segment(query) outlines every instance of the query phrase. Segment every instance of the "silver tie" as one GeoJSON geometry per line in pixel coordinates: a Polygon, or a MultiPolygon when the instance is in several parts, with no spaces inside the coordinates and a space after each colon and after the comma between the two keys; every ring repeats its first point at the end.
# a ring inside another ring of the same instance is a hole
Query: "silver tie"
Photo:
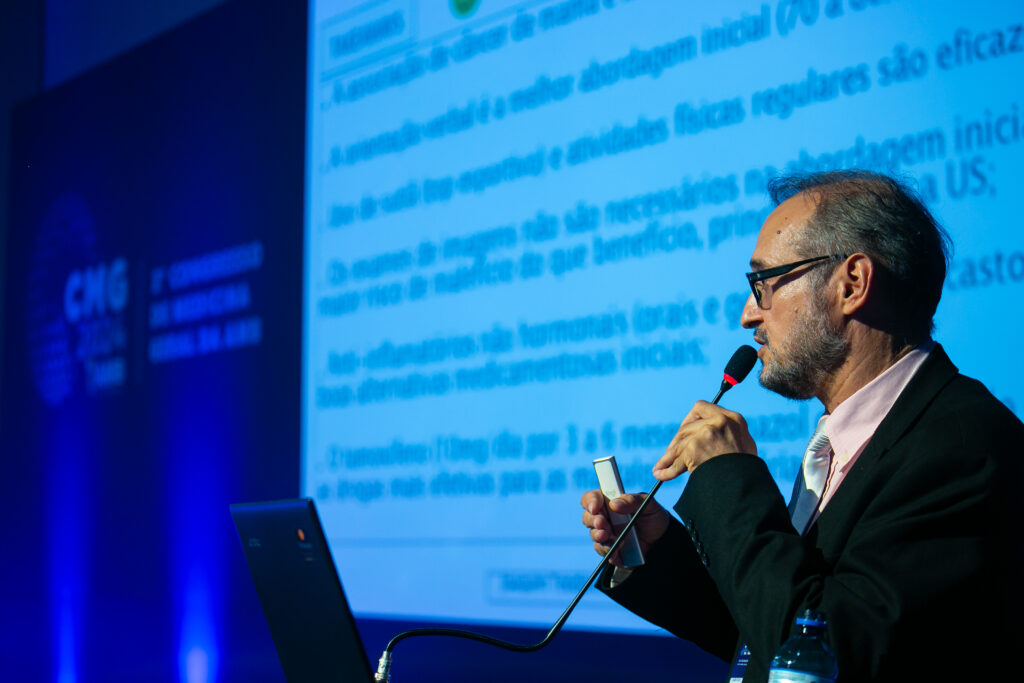
{"type": "Polygon", "coordinates": [[[827,480],[831,462],[832,448],[825,430],[827,414],[820,419],[803,456],[801,468],[795,483],[789,506],[789,511],[794,528],[800,533],[804,533],[815,514],[827,480]]]}

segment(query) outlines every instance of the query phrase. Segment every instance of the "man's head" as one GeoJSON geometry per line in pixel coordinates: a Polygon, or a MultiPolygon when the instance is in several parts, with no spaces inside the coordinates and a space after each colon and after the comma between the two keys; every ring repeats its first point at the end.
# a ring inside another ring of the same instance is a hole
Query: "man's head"
{"type": "Polygon", "coordinates": [[[769,193],[777,206],[763,226],[750,264],[754,273],[810,259],[818,259],[755,283],[762,300],[760,306],[751,296],[744,311],[743,325],[755,329],[755,338],[766,345],[760,354],[764,363],[761,380],[767,388],[795,399],[817,395],[825,378],[843,363],[849,351],[849,321],[886,334],[894,351],[929,340],[946,270],[949,239],[914,193],[890,177],[862,171],[841,171],[818,174],[778,177],[769,184],[769,193]]]}

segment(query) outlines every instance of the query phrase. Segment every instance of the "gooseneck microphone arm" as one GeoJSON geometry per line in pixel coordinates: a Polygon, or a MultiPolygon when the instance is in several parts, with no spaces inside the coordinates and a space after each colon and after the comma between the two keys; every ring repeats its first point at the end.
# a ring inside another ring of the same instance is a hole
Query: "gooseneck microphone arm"
{"type": "Polygon", "coordinates": [[[390,681],[391,652],[397,643],[407,638],[417,636],[443,636],[456,637],[473,640],[517,652],[530,652],[540,650],[549,644],[559,632],[586,592],[603,570],[610,556],[617,550],[648,502],[663,482],[659,481],[629,521],[588,579],[542,640],[533,644],[518,644],[464,630],[441,628],[419,628],[400,633],[389,641],[378,663],[378,669],[374,677],[374,681],[390,681]]]}
{"type": "MultiPolygon", "coordinates": [[[[455,637],[472,640],[517,652],[530,652],[540,650],[549,644],[559,632],[586,592],[598,577],[633,527],[664,482],[658,481],[624,527],[585,583],[542,640],[533,644],[519,644],[468,631],[444,628],[418,628],[399,633],[389,641],[380,658],[374,680],[380,682],[390,681],[391,654],[396,644],[407,638],[419,636],[440,636],[455,637]]],[[[756,363],[756,352],[751,346],[743,345],[735,352],[726,366],[722,383],[712,403],[717,405],[724,393],[743,380],[756,363]]]]}

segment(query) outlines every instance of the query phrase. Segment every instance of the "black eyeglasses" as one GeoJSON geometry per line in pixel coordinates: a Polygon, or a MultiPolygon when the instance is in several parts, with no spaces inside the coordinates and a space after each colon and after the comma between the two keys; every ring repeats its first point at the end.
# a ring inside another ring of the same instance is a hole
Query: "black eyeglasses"
{"type": "Polygon", "coordinates": [[[844,254],[836,254],[824,256],[814,257],[754,272],[745,273],[758,307],[764,310],[769,310],[771,303],[771,288],[766,286],[764,281],[768,279],[786,274],[801,266],[833,259],[844,259],[848,256],[844,254]]]}

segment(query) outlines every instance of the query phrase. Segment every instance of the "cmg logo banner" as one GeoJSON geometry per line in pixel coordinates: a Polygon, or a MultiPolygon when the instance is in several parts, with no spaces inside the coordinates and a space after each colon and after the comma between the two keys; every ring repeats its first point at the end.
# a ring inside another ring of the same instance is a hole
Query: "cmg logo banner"
{"type": "Polygon", "coordinates": [[[130,346],[128,315],[131,293],[129,260],[122,255],[102,254],[94,220],[84,200],[76,194],[69,192],[55,201],[45,216],[31,252],[26,296],[28,351],[33,380],[40,397],[51,406],[60,405],[79,390],[91,395],[115,391],[124,386],[127,378],[127,357],[130,346]]]}

